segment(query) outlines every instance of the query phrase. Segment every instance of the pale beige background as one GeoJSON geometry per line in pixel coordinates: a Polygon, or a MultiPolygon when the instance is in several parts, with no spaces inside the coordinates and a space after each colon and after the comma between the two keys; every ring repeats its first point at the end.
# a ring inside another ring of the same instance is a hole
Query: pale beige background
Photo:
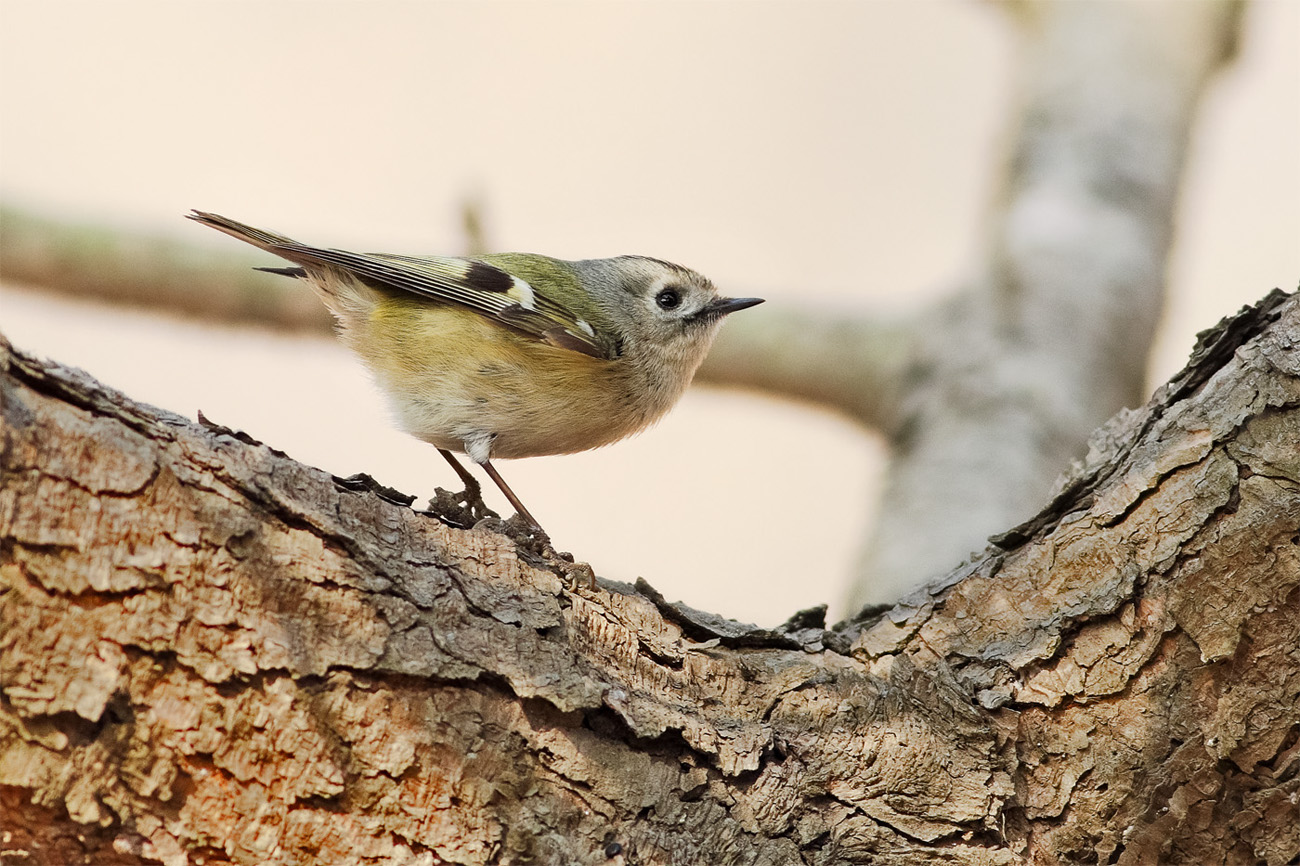
{"type": "MultiPolygon", "coordinates": [[[[908,310],[954,285],[975,255],[1012,103],[1014,34],[993,3],[887,2],[72,3],[0,1],[0,196],[9,203],[217,244],[232,242],[178,218],[191,207],[213,210],[322,244],[402,252],[460,252],[459,203],[471,196],[483,202],[493,246],[575,258],[637,252],[683,262],[708,274],[731,294],[765,294],[773,305],[814,300],[849,308],[908,310]]],[[[819,601],[836,601],[870,509],[880,456],[870,437],[835,416],[755,397],[700,389],[657,428],[630,442],[584,455],[506,463],[502,470],[556,538],[609,577],[649,579],[671,598],[768,625],[819,601]]],[[[453,479],[432,449],[392,431],[361,370],[333,343],[187,323],[62,302],[0,288],[0,328],[20,346],[75,363],[134,396],[193,417],[195,409],[335,473],[370,472],[386,483],[423,495],[453,479]]],[[[1180,365],[1195,332],[1276,286],[1294,288],[1300,272],[1300,3],[1256,1],[1248,9],[1241,60],[1218,82],[1204,108],[1191,156],[1171,271],[1172,298],[1151,375],[1160,381],[1180,365]]]]}

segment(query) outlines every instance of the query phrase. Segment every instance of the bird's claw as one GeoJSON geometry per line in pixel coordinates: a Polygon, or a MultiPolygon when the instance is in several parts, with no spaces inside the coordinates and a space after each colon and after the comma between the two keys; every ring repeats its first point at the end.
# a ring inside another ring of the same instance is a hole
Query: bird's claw
{"type": "Polygon", "coordinates": [[[474,483],[459,493],[448,491],[440,487],[435,489],[435,496],[430,500],[429,510],[462,528],[471,528],[485,518],[501,519],[499,515],[484,503],[478,483],[474,483]]]}

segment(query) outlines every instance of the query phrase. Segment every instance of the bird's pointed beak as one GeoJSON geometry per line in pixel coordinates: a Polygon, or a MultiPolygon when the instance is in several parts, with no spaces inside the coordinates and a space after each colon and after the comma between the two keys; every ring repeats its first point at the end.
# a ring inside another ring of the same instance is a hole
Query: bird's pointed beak
{"type": "Polygon", "coordinates": [[[765,299],[759,298],[716,298],[707,308],[708,313],[714,316],[722,316],[763,303],[765,299]]]}

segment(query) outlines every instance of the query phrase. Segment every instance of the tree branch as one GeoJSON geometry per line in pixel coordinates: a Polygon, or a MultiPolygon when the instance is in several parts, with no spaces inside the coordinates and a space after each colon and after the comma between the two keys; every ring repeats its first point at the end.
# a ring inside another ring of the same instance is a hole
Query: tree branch
{"type": "Polygon", "coordinates": [[[286,330],[333,331],[330,316],[313,296],[287,281],[252,269],[266,264],[265,257],[200,246],[158,235],[144,235],[98,225],[72,224],[8,206],[0,208],[0,255],[6,281],[39,287],[57,293],[201,319],[207,322],[250,322],[286,330]]]}
{"type": "Polygon", "coordinates": [[[1241,5],[1229,2],[1018,5],[1026,32],[1019,78],[1024,95],[1013,152],[995,211],[985,263],[964,291],[935,310],[917,331],[917,350],[904,378],[904,397],[883,499],[851,596],[851,605],[892,600],[908,589],[945,572],[995,530],[1033,514],[1061,467],[1080,455],[1089,432],[1120,408],[1141,402],[1147,356],[1164,300],[1164,274],[1181,171],[1196,107],[1211,75],[1233,52],[1241,5]]]}
{"type": "Polygon", "coordinates": [[[462,531],[293,461],[244,435],[135,404],[80,373],[3,349],[3,483],[0,487],[0,810],[9,849],[41,861],[304,863],[829,863],[1288,862],[1300,853],[1300,545],[1300,461],[1300,300],[1277,294],[1207,338],[1192,366],[1140,411],[1117,415],[1046,513],[1008,534],[976,561],[888,611],[826,631],[814,611],[766,633],[666,603],[651,591],[608,582],[572,586],[489,524],[462,531]]]}
{"type": "Polygon", "coordinates": [[[916,325],[909,321],[891,321],[860,315],[828,316],[825,310],[784,307],[778,309],[757,308],[750,313],[750,321],[727,339],[718,341],[700,369],[697,380],[713,384],[755,388],[774,395],[815,403],[844,413],[870,427],[888,429],[897,424],[898,405],[904,370],[912,359],[916,325]]]}

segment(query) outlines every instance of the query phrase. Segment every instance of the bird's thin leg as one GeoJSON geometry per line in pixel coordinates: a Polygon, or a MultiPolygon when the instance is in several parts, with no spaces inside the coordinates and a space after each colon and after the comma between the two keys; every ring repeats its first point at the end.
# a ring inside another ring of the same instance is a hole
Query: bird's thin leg
{"type": "Polygon", "coordinates": [[[487,507],[482,498],[480,484],[449,450],[438,448],[439,452],[451,466],[465,485],[465,489],[462,495],[463,504],[468,513],[468,518],[471,524],[484,517],[494,517],[498,515],[487,507]]]}
{"type": "Polygon", "coordinates": [[[445,458],[465,485],[467,498],[481,500],[481,489],[479,483],[463,466],[449,450],[438,448],[439,453],[445,458]]]}
{"type": "Polygon", "coordinates": [[[489,476],[497,485],[517,512],[530,524],[544,535],[545,531],[526,508],[518,497],[511,489],[493,466],[490,461],[486,460],[480,463],[489,476]]]}

